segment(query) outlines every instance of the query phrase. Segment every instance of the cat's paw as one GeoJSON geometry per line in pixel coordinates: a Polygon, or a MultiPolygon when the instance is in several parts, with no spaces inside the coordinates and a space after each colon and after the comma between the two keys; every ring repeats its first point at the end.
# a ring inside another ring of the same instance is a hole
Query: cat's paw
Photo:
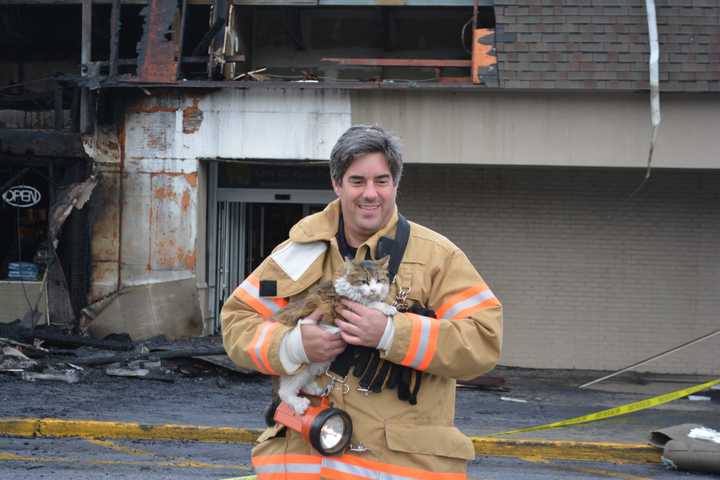
{"type": "Polygon", "coordinates": [[[297,415],[301,415],[305,413],[310,404],[310,400],[306,398],[302,397],[296,397],[292,398],[289,398],[284,401],[291,406],[297,415]]]}
{"type": "Polygon", "coordinates": [[[319,386],[316,382],[313,382],[304,386],[302,389],[303,392],[309,395],[318,396],[322,396],[320,395],[324,394],[324,389],[319,386]]]}
{"type": "Polygon", "coordinates": [[[386,304],[382,304],[382,306],[380,309],[381,312],[388,316],[393,316],[397,314],[398,312],[396,308],[391,305],[386,304]]]}

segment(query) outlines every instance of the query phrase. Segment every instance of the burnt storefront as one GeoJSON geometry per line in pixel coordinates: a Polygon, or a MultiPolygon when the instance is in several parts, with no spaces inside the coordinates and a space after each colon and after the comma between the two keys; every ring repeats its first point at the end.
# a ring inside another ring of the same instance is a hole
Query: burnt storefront
{"type": "Polygon", "coordinates": [[[22,321],[27,326],[42,324],[52,324],[72,329],[75,325],[76,312],[85,306],[89,279],[88,261],[90,240],[88,209],[82,210],[98,181],[91,171],[90,162],[82,150],[78,136],[63,132],[4,129],[0,133],[0,302],[4,307],[0,312],[0,322],[22,321]],[[35,141],[28,140],[31,135],[35,141]]]}

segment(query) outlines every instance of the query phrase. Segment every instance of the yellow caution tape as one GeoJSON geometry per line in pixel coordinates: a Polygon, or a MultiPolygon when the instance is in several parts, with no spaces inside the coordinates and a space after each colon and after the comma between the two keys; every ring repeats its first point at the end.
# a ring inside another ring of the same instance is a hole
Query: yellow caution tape
{"type": "Polygon", "coordinates": [[[568,426],[573,425],[586,423],[627,414],[664,404],[710,388],[720,383],[720,379],[716,379],[705,383],[636,402],[570,419],[543,425],[519,429],[496,433],[488,436],[506,435],[531,432],[568,426]]]}

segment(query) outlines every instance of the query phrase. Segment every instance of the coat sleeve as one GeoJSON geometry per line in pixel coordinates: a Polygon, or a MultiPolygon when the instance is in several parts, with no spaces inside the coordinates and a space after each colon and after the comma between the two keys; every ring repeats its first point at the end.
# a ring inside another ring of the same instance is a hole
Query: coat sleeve
{"type": "Polygon", "coordinates": [[[260,297],[259,292],[260,279],[267,264],[264,263],[241,283],[227,300],[221,310],[222,331],[225,350],[230,358],[240,367],[272,375],[281,375],[286,374],[279,357],[279,350],[283,337],[292,328],[272,320],[273,315],[286,306],[286,299],[275,297],[260,297]]]}
{"type": "Polygon", "coordinates": [[[436,312],[437,319],[410,313],[399,313],[394,317],[395,333],[392,345],[384,357],[393,362],[436,375],[453,378],[474,378],[492,369],[499,359],[502,342],[502,305],[461,250],[455,248],[444,263],[434,271],[425,273],[431,275],[430,295],[427,306],[436,312]]]}

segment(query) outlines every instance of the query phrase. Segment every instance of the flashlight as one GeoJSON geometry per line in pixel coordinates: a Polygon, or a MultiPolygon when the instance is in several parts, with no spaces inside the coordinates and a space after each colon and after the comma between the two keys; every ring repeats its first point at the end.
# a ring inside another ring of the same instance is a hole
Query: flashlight
{"type": "Polygon", "coordinates": [[[335,455],[343,451],[350,444],[352,433],[352,422],[350,416],[343,410],[331,407],[327,397],[323,397],[319,406],[309,406],[303,415],[296,414],[292,407],[282,401],[278,406],[274,416],[274,420],[297,432],[301,433],[304,439],[310,443],[320,454],[326,456],[335,455]]]}

